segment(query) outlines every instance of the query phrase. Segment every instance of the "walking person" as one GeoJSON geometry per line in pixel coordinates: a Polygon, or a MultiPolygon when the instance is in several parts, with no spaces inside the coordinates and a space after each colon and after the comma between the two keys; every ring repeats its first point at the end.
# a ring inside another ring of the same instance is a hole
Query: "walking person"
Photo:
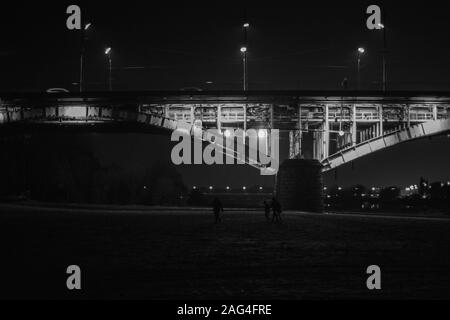
{"type": "Polygon", "coordinates": [[[277,222],[281,222],[281,214],[282,210],[281,209],[281,205],[279,201],[274,197],[273,196],[272,203],[272,211],[273,209],[272,223],[276,221],[277,222]]]}
{"type": "Polygon", "coordinates": [[[215,222],[216,224],[220,222],[221,222],[221,213],[224,211],[223,206],[220,200],[216,197],[213,202],[213,211],[215,218],[215,222]]]}

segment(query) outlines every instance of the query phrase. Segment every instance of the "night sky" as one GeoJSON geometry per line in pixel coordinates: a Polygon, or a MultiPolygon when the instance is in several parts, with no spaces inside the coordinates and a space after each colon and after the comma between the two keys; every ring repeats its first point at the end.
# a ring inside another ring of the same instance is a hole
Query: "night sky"
{"type": "MultiPolygon", "coordinates": [[[[77,92],[80,38],[79,32],[66,30],[66,7],[70,4],[81,5],[83,19],[93,24],[88,35],[85,69],[85,86],[88,91],[106,90],[106,59],[103,53],[105,46],[113,47],[113,90],[175,90],[194,87],[206,90],[241,89],[241,56],[239,49],[243,42],[242,26],[245,12],[251,25],[249,32],[249,88],[256,89],[339,90],[342,79],[348,77],[350,89],[355,86],[357,48],[361,46],[367,49],[362,61],[362,89],[377,90],[381,88],[381,32],[370,31],[365,27],[367,5],[376,3],[382,7],[388,32],[388,90],[437,90],[450,91],[450,43],[448,39],[450,28],[450,13],[442,3],[429,1],[418,4],[405,1],[371,2],[361,1],[269,2],[217,1],[201,2],[195,1],[159,4],[154,1],[126,2],[61,2],[54,4],[39,1],[32,4],[22,2],[11,5],[0,4],[0,75],[0,91],[42,91],[52,87],[60,87],[77,92]]],[[[339,169],[336,182],[334,173],[326,174],[325,181],[329,184],[405,185],[417,182],[421,175],[433,180],[450,180],[450,164],[449,137],[440,137],[405,144],[356,161],[353,170],[350,166],[339,169]]],[[[129,165],[144,166],[161,158],[170,157],[170,149],[165,136],[134,135],[98,135],[92,136],[94,148],[101,161],[129,165]]],[[[252,168],[202,168],[180,168],[188,185],[236,185],[236,175],[240,177],[238,184],[271,184],[271,178],[263,178],[252,168]]]]}

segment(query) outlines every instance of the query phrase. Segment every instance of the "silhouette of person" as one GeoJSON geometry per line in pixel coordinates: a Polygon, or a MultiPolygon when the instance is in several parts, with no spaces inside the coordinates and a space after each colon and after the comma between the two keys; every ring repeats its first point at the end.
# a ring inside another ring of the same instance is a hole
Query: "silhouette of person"
{"type": "Polygon", "coordinates": [[[270,214],[272,206],[265,200],[264,199],[264,204],[265,216],[268,222],[269,220],[270,222],[270,214]]]}
{"type": "Polygon", "coordinates": [[[221,217],[220,213],[224,211],[223,206],[220,200],[216,197],[213,202],[213,211],[215,218],[215,223],[217,223],[221,222],[221,217]]]}
{"type": "Polygon", "coordinates": [[[275,222],[280,222],[281,220],[281,205],[279,201],[274,197],[273,196],[272,203],[272,209],[273,211],[272,222],[277,221],[275,222]]]}
{"type": "Polygon", "coordinates": [[[341,86],[344,90],[347,89],[348,85],[348,79],[346,77],[342,80],[341,85],[341,86]]]}

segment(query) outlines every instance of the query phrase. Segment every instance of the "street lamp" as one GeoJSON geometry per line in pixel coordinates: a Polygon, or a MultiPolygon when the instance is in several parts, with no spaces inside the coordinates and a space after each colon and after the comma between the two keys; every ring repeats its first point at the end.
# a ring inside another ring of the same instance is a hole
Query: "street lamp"
{"type": "Polygon", "coordinates": [[[109,91],[112,91],[112,67],[111,50],[112,50],[111,47],[109,47],[105,49],[105,55],[107,55],[109,63],[109,91]]]}
{"type": "Polygon", "coordinates": [[[376,29],[382,30],[383,34],[383,42],[382,61],[382,77],[383,77],[382,82],[382,86],[384,93],[386,90],[386,84],[387,80],[386,69],[386,49],[387,51],[386,45],[387,47],[386,40],[386,29],[383,23],[378,23],[377,27],[379,27],[376,29]]]}
{"type": "Polygon", "coordinates": [[[243,56],[243,90],[246,91],[247,89],[247,48],[246,46],[242,46],[240,50],[243,56]]]}
{"type": "Polygon", "coordinates": [[[364,54],[365,50],[364,48],[360,47],[358,49],[357,67],[357,88],[359,91],[360,87],[360,67],[361,55],[364,54]]]}
{"type": "Polygon", "coordinates": [[[244,43],[240,50],[243,55],[243,89],[245,92],[248,88],[248,78],[247,61],[247,57],[248,33],[248,29],[251,25],[247,22],[246,21],[243,25],[243,29],[244,43]]]}
{"type": "Polygon", "coordinates": [[[79,91],[82,92],[83,90],[83,70],[85,46],[86,37],[86,33],[91,26],[92,25],[91,23],[87,23],[81,31],[82,33],[82,40],[80,56],[80,72],[79,91]]]}

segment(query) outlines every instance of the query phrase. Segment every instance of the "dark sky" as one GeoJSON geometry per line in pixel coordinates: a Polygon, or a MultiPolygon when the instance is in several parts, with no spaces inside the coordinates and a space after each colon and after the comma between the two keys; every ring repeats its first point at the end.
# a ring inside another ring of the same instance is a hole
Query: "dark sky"
{"type": "MultiPolygon", "coordinates": [[[[388,88],[392,90],[450,90],[450,14],[444,2],[427,1],[418,4],[408,1],[297,1],[293,2],[195,1],[174,2],[138,1],[44,2],[10,2],[7,6],[4,0],[0,6],[0,91],[43,91],[50,87],[62,87],[76,92],[78,79],[80,33],[66,29],[66,7],[70,4],[81,5],[83,20],[94,23],[87,42],[85,83],[87,90],[104,90],[106,83],[106,60],[103,51],[106,46],[113,47],[113,85],[115,90],[133,90],[178,89],[188,87],[216,90],[241,89],[241,57],[239,49],[243,42],[242,27],[245,10],[251,25],[249,32],[249,89],[338,89],[342,78],[348,77],[350,86],[355,86],[356,60],[356,49],[362,45],[366,50],[362,63],[362,89],[380,89],[382,32],[367,30],[365,10],[370,3],[381,5],[388,30],[388,88]]],[[[450,179],[450,164],[449,138],[443,137],[411,143],[356,161],[354,171],[344,168],[338,171],[338,183],[343,184],[361,182],[369,184],[410,184],[423,175],[445,180],[450,179]],[[382,168],[374,172],[373,167],[382,168]]],[[[111,136],[98,136],[98,154],[105,161],[115,161],[128,166],[133,153],[120,152],[132,147],[136,165],[145,165],[157,158],[151,146],[164,146],[167,138],[143,135],[115,135],[111,136]]],[[[183,168],[183,173],[188,183],[211,184],[219,177],[222,185],[233,184],[237,175],[241,184],[271,183],[251,168],[183,168]]],[[[334,182],[334,174],[324,176],[334,182]]]]}
{"type": "MultiPolygon", "coordinates": [[[[241,89],[241,62],[239,49],[243,41],[242,24],[245,10],[251,25],[249,32],[249,69],[250,89],[338,89],[342,78],[347,76],[354,85],[357,47],[362,46],[367,49],[362,64],[363,89],[376,89],[380,87],[382,33],[366,29],[366,7],[373,1],[303,1],[287,2],[203,1],[165,2],[158,4],[154,1],[91,1],[74,3],[80,4],[83,20],[92,22],[86,56],[86,80],[88,89],[101,90],[105,88],[106,61],[103,51],[106,46],[113,47],[114,89],[122,90],[176,89],[195,86],[207,89],[241,89]],[[205,81],[214,81],[213,85],[205,85],[205,81]]],[[[49,87],[63,87],[74,91],[78,77],[80,33],[66,29],[66,7],[73,2],[60,1],[54,3],[42,1],[30,3],[17,1],[7,6],[4,0],[0,6],[1,45],[0,50],[1,90],[44,90],[49,87]]],[[[389,55],[388,70],[390,89],[433,90],[450,90],[450,44],[448,40],[450,13],[442,3],[429,1],[416,4],[410,1],[378,2],[386,16],[389,55]]]]}

